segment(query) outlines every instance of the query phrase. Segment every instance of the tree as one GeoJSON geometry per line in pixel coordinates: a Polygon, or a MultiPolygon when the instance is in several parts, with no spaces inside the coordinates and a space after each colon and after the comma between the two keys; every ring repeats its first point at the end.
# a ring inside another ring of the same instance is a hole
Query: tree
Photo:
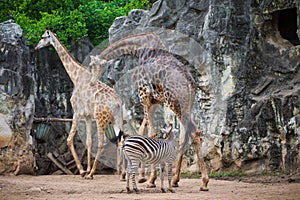
{"type": "Polygon", "coordinates": [[[15,22],[21,26],[24,32],[24,36],[28,39],[29,43],[35,44],[39,41],[41,33],[43,33],[47,27],[57,34],[62,42],[67,46],[72,43],[77,42],[84,36],[88,36],[95,46],[108,37],[108,30],[116,17],[127,15],[130,10],[135,9],[142,9],[150,4],[148,0],[104,0],[100,1],[86,0],[38,0],[40,1],[32,0],[4,0],[0,1],[0,7],[2,8],[0,14],[0,20],[3,21],[8,20],[7,12],[12,13],[15,19],[15,22]]]}

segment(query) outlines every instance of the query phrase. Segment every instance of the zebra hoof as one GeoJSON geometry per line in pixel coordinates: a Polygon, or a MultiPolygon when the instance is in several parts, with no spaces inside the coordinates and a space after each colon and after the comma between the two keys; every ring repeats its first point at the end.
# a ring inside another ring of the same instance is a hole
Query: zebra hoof
{"type": "Polygon", "coordinates": [[[138,182],[139,183],[143,183],[147,181],[148,180],[144,177],[143,177],[139,179],[138,182]]]}
{"type": "Polygon", "coordinates": [[[140,193],[138,192],[140,191],[136,188],[133,189],[136,194],[140,193]]]}
{"type": "Polygon", "coordinates": [[[176,193],[175,192],[173,189],[169,188],[168,191],[172,193],[176,193]]]}
{"type": "Polygon", "coordinates": [[[163,188],[161,188],[162,193],[166,193],[166,190],[163,188]]]}
{"type": "Polygon", "coordinates": [[[152,183],[148,183],[146,187],[149,188],[155,188],[156,186],[156,185],[152,183]]]}

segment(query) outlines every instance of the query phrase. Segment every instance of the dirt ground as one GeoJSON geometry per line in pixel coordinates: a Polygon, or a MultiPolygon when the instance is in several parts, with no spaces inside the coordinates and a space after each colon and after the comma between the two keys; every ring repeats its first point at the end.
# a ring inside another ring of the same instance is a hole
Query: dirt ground
{"type": "Polygon", "coordinates": [[[138,185],[140,192],[139,194],[133,193],[128,194],[125,190],[125,182],[120,182],[117,175],[96,175],[93,180],[86,180],[78,175],[57,175],[35,176],[22,175],[18,176],[8,175],[0,176],[0,199],[6,200],[45,199],[67,200],[71,199],[86,200],[99,199],[135,199],[133,200],[160,199],[180,200],[184,199],[193,200],[199,199],[203,200],[208,199],[228,199],[232,200],[237,199],[300,199],[300,180],[299,176],[290,176],[286,175],[276,176],[250,176],[230,178],[225,178],[229,180],[210,179],[208,192],[199,192],[200,179],[181,179],[179,183],[179,187],[175,189],[175,193],[161,193],[160,189],[160,180],[157,181],[157,187],[153,189],[147,188],[145,183],[138,185]]]}

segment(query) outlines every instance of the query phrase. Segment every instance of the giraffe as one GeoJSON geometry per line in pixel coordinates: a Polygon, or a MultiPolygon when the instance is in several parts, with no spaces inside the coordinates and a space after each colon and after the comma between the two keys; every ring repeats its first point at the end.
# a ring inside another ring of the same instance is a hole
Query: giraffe
{"type": "Polygon", "coordinates": [[[70,100],[73,110],[73,116],[71,129],[67,141],[68,146],[73,156],[80,174],[87,179],[92,179],[96,169],[99,158],[103,149],[104,142],[106,142],[105,131],[109,124],[112,124],[116,133],[122,133],[122,126],[123,122],[122,115],[122,105],[121,101],[114,91],[114,89],[99,81],[94,81],[96,80],[92,73],[86,68],[76,61],[73,57],[62,44],[56,35],[49,30],[46,30],[36,47],[35,50],[38,50],[44,47],[52,45],[55,49],[63,64],[70,78],[74,85],[74,89],[70,100]],[[77,128],[78,125],[81,119],[84,119],[86,124],[86,136],[87,158],[87,169],[84,170],[76,152],[73,143],[77,128]],[[91,158],[92,136],[92,120],[93,116],[96,120],[98,139],[98,148],[94,162],[91,169],[91,158]]]}
{"type": "MultiPolygon", "coordinates": [[[[202,176],[202,184],[199,189],[202,191],[208,191],[208,184],[209,180],[204,159],[202,155],[201,131],[196,126],[191,117],[191,111],[196,92],[196,84],[193,78],[182,63],[167,51],[159,37],[154,33],[146,33],[123,38],[107,47],[97,58],[99,62],[106,61],[125,55],[131,55],[139,58],[138,68],[136,67],[132,77],[138,90],[138,94],[144,111],[144,118],[139,129],[139,134],[143,134],[147,126],[149,138],[155,135],[153,123],[153,115],[158,105],[162,103],[169,106],[179,120],[182,128],[180,134],[181,136],[179,152],[176,162],[176,170],[172,180],[172,186],[177,188],[180,177],[180,169],[184,150],[190,138],[191,138],[196,152],[200,169],[202,176]]],[[[154,182],[156,178],[155,170],[152,169],[151,175],[148,183],[150,187],[155,187],[154,182]]]]}

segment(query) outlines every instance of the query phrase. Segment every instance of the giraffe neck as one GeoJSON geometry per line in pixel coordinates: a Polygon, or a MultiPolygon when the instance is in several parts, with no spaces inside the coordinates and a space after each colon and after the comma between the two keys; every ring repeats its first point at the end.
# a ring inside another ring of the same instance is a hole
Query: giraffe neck
{"type": "Polygon", "coordinates": [[[145,33],[147,34],[143,34],[131,36],[124,38],[110,45],[100,54],[100,58],[108,60],[114,59],[120,56],[126,55],[130,55],[139,57],[146,52],[153,50],[162,50],[166,51],[166,49],[164,45],[158,36],[154,33],[145,33]]]}
{"type": "Polygon", "coordinates": [[[89,75],[91,76],[90,72],[74,59],[74,58],[67,50],[62,44],[57,37],[53,34],[52,35],[53,39],[53,43],[52,45],[55,49],[65,68],[70,78],[74,85],[76,85],[80,79],[78,78],[80,77],[84,77],[85,75],[89,75]]]}

